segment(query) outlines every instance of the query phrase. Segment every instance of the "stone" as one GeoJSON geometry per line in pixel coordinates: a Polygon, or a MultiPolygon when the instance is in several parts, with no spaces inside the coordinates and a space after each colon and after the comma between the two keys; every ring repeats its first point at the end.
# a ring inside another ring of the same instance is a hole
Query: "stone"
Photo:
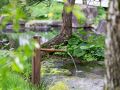
{"type": "Polygon", "coordinates": [[[86,19],[83,21],[83,25],[80,24],[75,16],[73,14],[72,21],[73,28],[74,26],[75,28],[83,26],[84,27],[88,27],[88,29],[92,29],[90,28],[89,28],[94,22],[95,16],[96,18],[98,14],[97,7],[93,6],[81,5],[79,5],[81,12],[83,12],[83,14],[84,14],[86,19]]]}
{"type": "Polygon", "coordinates": [[[106,30],[107,22],[106,20],[100,20],[100,21],[95,31],[97,34],[106,34],[106,30]]]}
{"type": "Polygon", "coordinates": [[[85,25],[89,26],[93,24],[95,22],[93,21],[95,17],[97,17],[98,14],[97,7],[84,5],[83,7],[82,5],[82,9],[86,17],[86,20],[85,25]]]}

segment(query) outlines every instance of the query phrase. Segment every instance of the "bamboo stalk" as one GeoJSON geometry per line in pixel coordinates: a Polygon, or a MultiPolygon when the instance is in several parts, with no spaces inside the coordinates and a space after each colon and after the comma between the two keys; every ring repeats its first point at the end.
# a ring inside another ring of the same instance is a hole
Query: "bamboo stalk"
{"type": "MultiPolygon", "coordinates": [[[[39,49],[41,48],[35,48],[34,51],[34,55],[32,61],[32,83],[35,85],[39,85],[40,81],[41,77],[40,79],[41,67],[41,60],[40,56],[41,58],[40,54],[40,50],[39,49]]],[[[37,36],[32,37],[35,39],[33,40],[36,40],[40,46],[40,38],[41,37],[37,36]]]]}
{"type": "Polygon", "coordinates": [[[51,52],[65,52],[66,50],[55,49],[51,49],[41,48],[40,51],[51,52]]]}

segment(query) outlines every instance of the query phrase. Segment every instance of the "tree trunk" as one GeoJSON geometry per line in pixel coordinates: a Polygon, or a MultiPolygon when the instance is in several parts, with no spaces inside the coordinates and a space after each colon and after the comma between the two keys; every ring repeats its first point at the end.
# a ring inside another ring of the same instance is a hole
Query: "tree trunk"
{"type": "Polygon", "coordinates": [[[67,7],[71,7],[72,8],[74,6],[75,2],[75,0],[66,0],[68,1],[64,2],[64,4],[62,16],[63,23],[60,34],[56,36],[56,37],[51,40],[47,42],[42,45],[44,47],[48,47],[49,48],[53,46],[54,45],[58,45],[58,44],[66,42],[66,40],[67,40],[71,37],[72,33],[72,10],[68,13],[66,9],[67,7]]]}
{"type": "Polygon", "coordinates": [[[110,0],[110,4],[108,13],[108,17],[107,20],[108,18],[107,30],[106,45],[105,62],[107,74],[106,78],[107,80],[105,84],[105,90],[120,90],[120,0],[110,0]]]}

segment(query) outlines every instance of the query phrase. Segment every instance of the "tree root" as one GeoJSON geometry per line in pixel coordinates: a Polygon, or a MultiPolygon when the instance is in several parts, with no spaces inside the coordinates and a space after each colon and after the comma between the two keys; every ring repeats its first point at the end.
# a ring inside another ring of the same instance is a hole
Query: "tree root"
{"type": "Polygon", "coordinates": [[[65,34],[61,33],[55,37],[47,42],[41,45],[42,48],[53,48],[54,45],[58,45],[62,43],[65,43],[63,44],[67,43],[67,42],[70,37],[71,36],[66,36],[65,34]]]}

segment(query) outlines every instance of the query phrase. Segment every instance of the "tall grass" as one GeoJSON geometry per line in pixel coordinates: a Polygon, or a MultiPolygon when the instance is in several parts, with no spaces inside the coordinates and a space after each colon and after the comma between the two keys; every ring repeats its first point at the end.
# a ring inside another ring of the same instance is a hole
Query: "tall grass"
{"type": "Polygon", "coordinates": [[[31,83],[24,79],[21,75],[11,72],[7,73],[7,74],[0,83],[0,90],[46,90],[46,86],[45,88],[44,84],[42,84],[37,87],[38,86],[33,86],[31,83]]]}

